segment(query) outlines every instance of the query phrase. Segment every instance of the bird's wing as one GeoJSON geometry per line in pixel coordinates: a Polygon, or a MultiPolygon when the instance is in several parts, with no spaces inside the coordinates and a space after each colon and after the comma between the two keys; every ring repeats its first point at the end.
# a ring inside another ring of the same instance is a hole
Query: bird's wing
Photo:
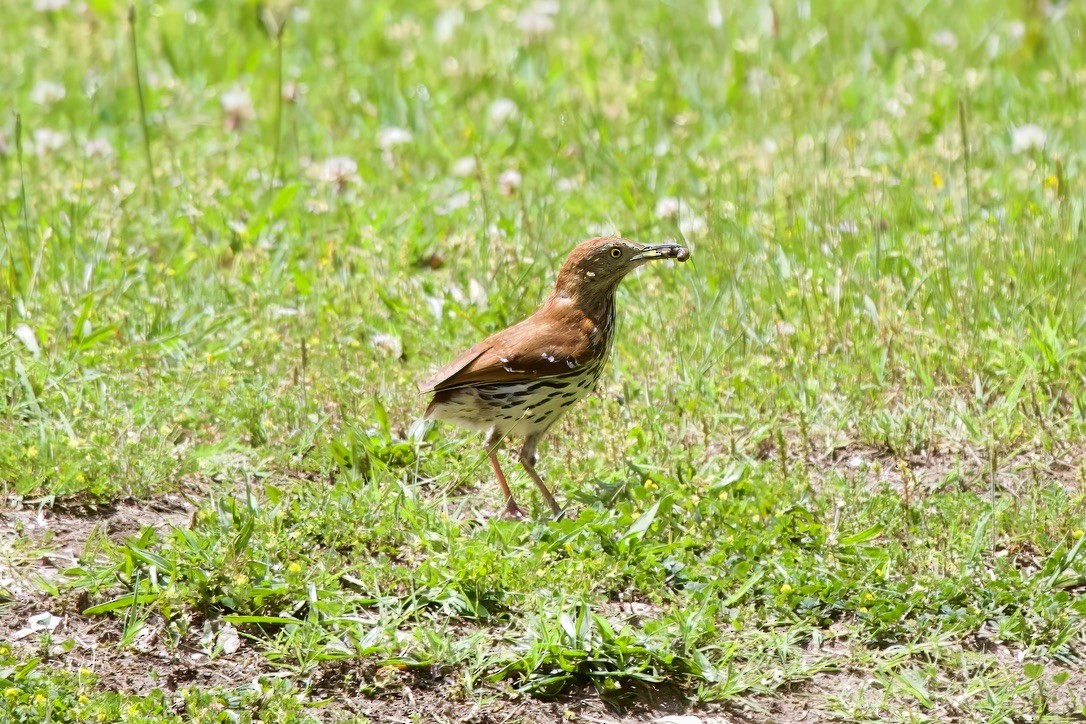
{"type": "Polygon", "coordinates": [[[555,324],[526,324],[527,320],[495,335],[473,346],[419,385],[421,393],[432,392],[484,383],[501,382],[514,382],[567,375],[572,373],[588,360],[592,342],[588,337],[578,333],[579,330],[555,324]]]}

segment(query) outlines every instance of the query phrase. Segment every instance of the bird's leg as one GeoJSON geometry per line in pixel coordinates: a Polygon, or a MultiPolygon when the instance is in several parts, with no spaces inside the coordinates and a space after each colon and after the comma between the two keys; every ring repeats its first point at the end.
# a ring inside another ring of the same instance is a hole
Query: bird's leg
{"type": "Polygon", "coordinates": [[[517,505],[494,452],[488,450],[488,456],[506,502],[506,506],[502,516],[508,519],[519,520],[526,517],[526,513],[517,505]]]}
{"type": "Polygon", "coordinates": [[[526,514],[517,504],[496,456],[496,450],[501,440],[496,428],[492,428],[488,434],[484,442],[491,465],[501,489],[506,505],[502,517],[509,519],[519,520],[525,518],[526,514]]]}
{"type": "Polygon", "coordinates": [[[537,458],[536,449],[540,438],[535,435],[528,435],[519,453],[519,460],[526,471],[533,480],[556,517],[561,515],[562,511],[555,500],[548,487],[534,468],[534,464],[537,458]]]}

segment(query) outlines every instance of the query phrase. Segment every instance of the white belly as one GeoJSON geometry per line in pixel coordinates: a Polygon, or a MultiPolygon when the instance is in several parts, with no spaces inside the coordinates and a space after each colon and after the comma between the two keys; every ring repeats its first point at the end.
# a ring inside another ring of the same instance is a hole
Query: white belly
{"type": "Polygon", "coordinates": [[[485,430],[495,429],[502,436],[510,434],[521,436],[540,434],[549,428],[577,402],[594,388],[599,369],[594,374],[575,377],[527,381],[520,383],[486,385],[461,388],[431,411],[430,417],[457,423],[470,429],[485,430]]]}

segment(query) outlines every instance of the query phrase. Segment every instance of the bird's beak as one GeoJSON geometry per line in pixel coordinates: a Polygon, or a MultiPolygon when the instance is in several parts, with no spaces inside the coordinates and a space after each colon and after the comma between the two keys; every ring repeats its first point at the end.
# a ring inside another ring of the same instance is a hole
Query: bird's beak
{"type": "Polygon", "coordinates": [[[659,259],[675,259],[681,262],[686,261],[690,255],[689,250],[680,245],[671,243],[665,243],[646,246],[632,258],[636,261],[643,261],[659,259]]]}

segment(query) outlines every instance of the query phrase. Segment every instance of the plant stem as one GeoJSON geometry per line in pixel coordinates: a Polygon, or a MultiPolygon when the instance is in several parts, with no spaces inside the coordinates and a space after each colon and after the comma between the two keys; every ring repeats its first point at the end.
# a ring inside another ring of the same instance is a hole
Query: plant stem
{"type": "Polygon", "coordinates": [[[145,156],[151,183],[156,209],[161,210],[161,206],[155,177],[145,102],[140,71],[136,27],[136,13],[135,4],[130,4],[128,16],[130,35],[130,41],[140,114],[145,156]]]}

